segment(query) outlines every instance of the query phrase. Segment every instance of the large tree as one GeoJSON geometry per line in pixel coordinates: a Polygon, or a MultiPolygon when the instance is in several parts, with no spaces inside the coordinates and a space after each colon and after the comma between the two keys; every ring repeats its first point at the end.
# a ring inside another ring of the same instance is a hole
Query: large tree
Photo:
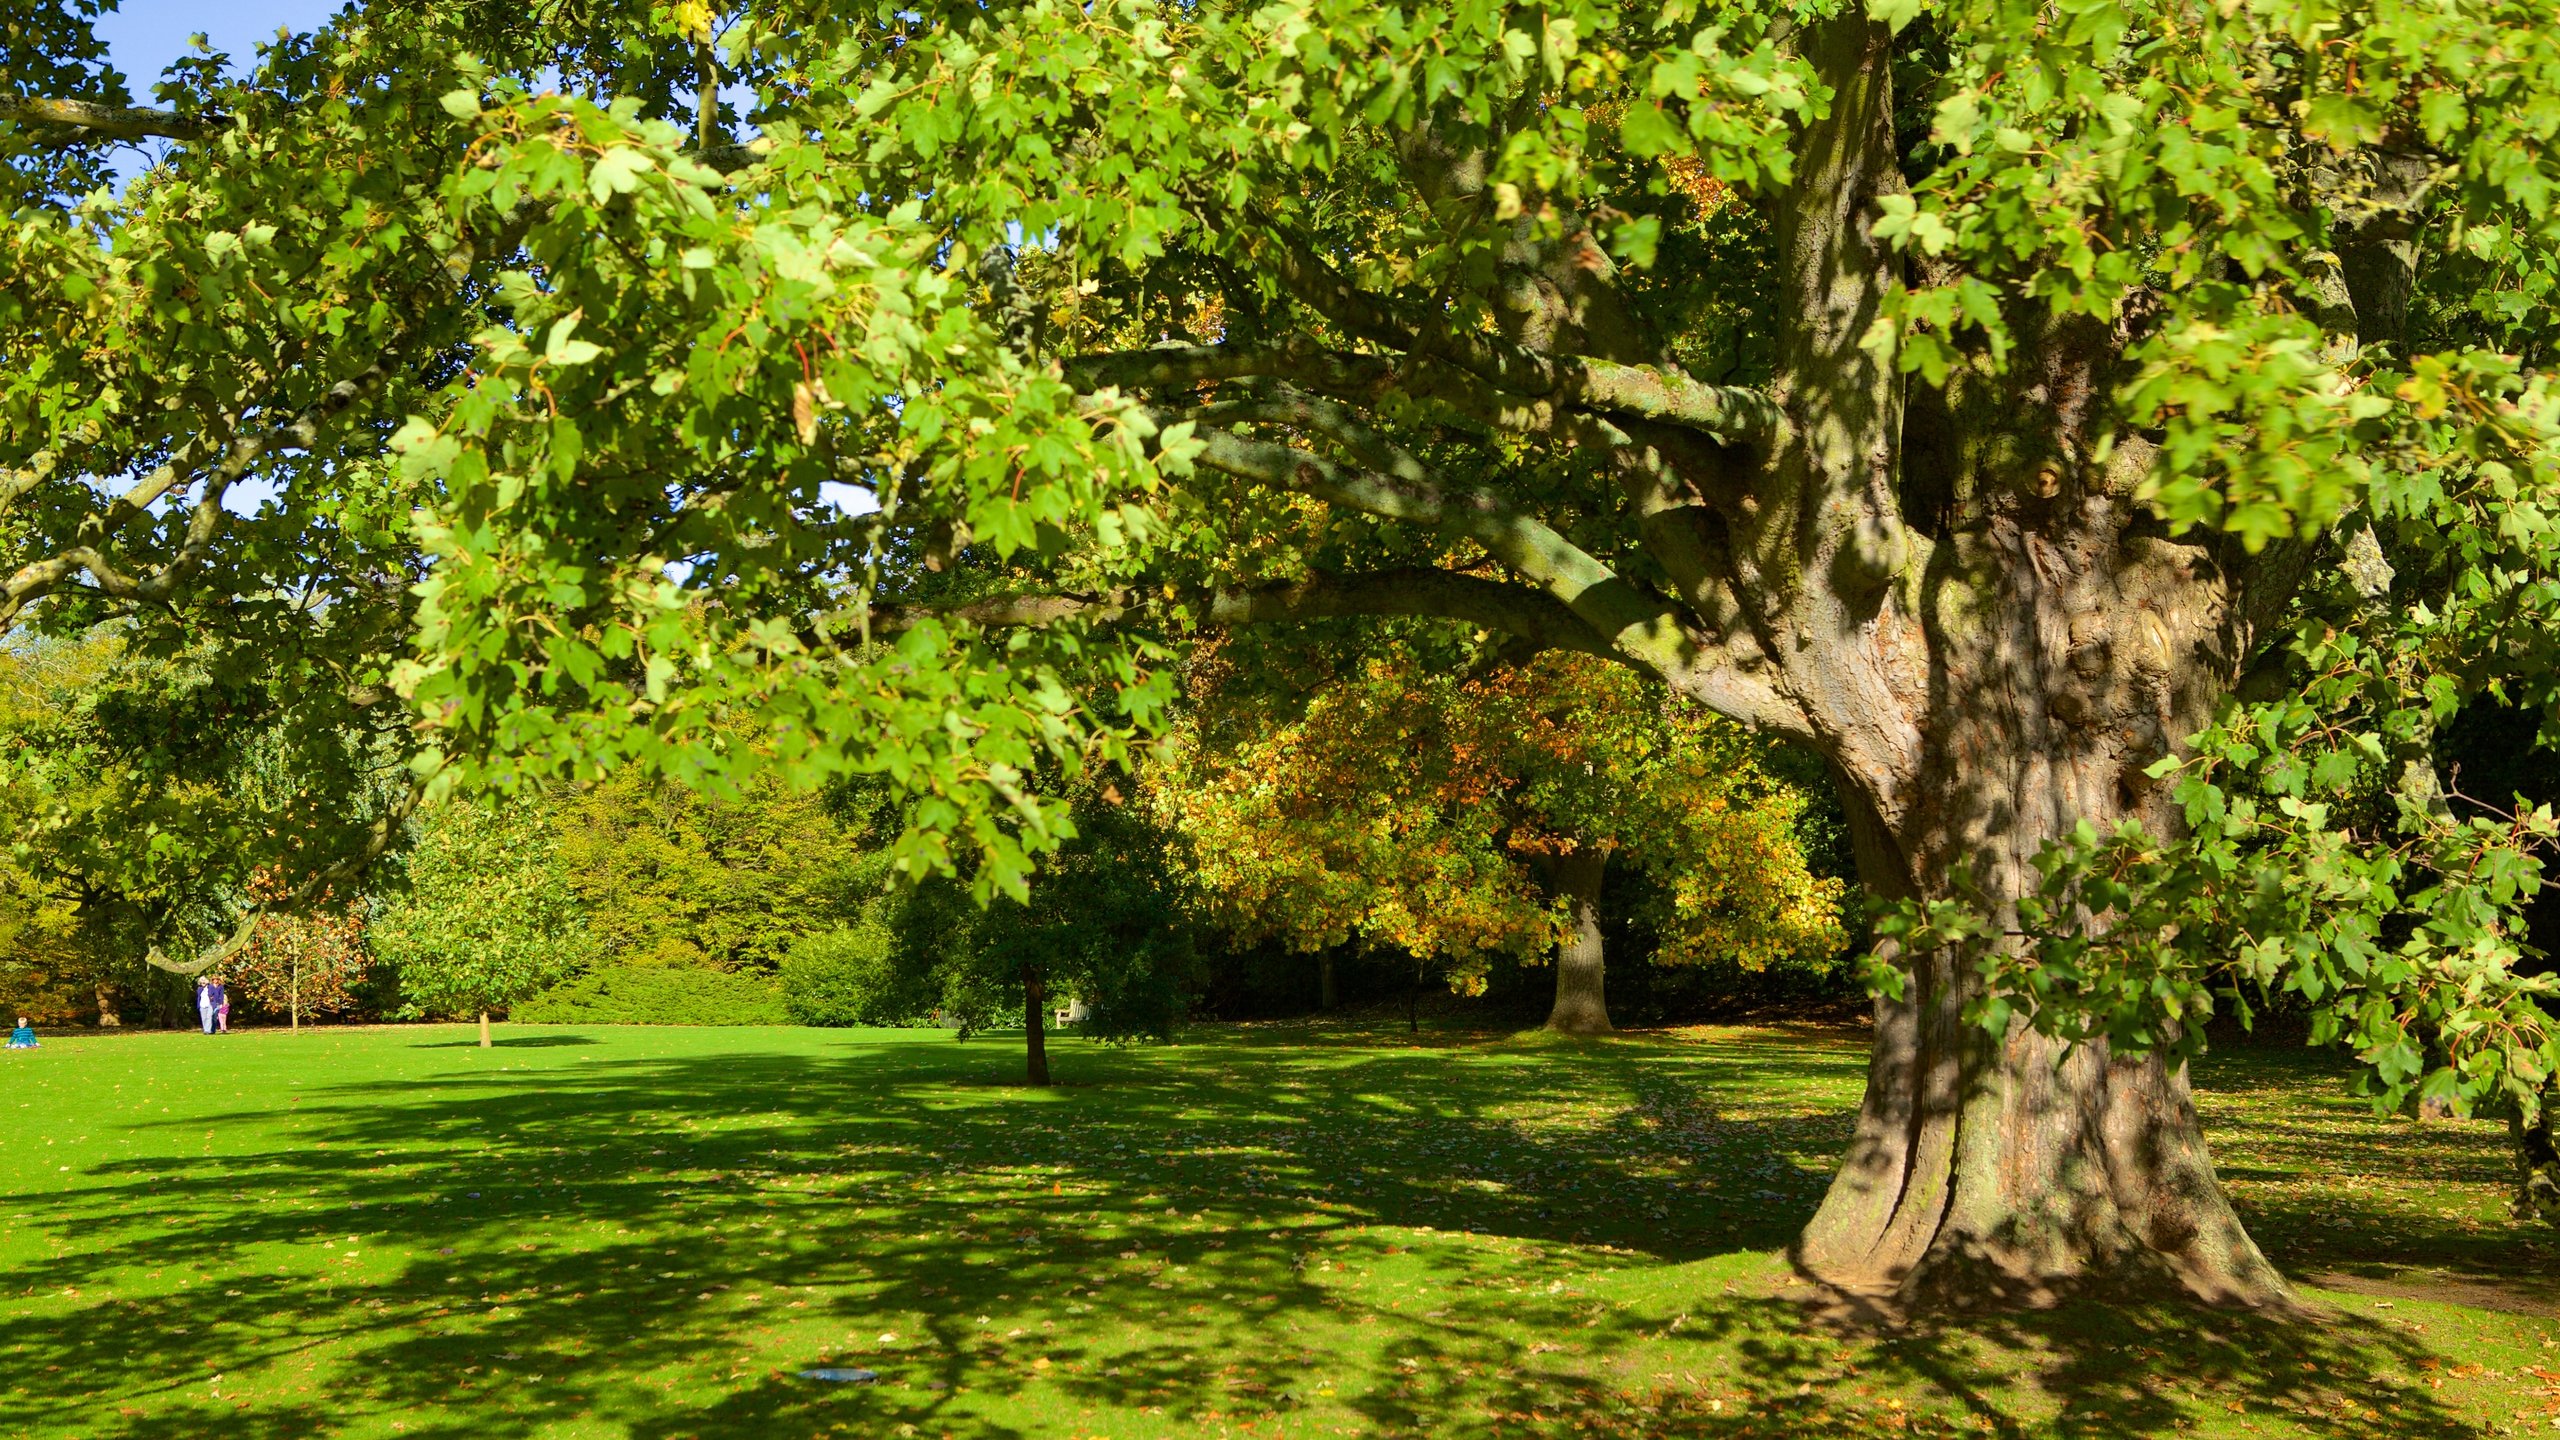
{"type": "Polygon", "coordinates": [[[2222,1198],[2185,1089],[2199,1015],[2254,985],[2297,989],[2356,1045],[2382,1095],[2534,1103],[2560,1051],[2515,955],[2548,810],[2499,815],[2438,791],[2430,727],[2485,688],[2547,713],[2554,644],[2552,309],[2560,46],[2540,5],[1969,0],[1836,3],[1083,5],[412,4],[381,0],[272,50],[245,80],[193,64],[137,109],[75,19],[11,29],[0,143],[20,195],[0,324],[9,624],[87,606],[302,656],[310,695],[358,715],[394,680],[420,719],[420,771],[452,785],[644,765],[718,788],[748,769],[877,774],[911,798],[900,863],[1016,893],[1073,822],[1031,779],[1114,758],[1171,693],[1161,647],[1202,627],[1390,613],[1622,661],[1708,708],[1819,750],[1843,793],[1865,886],[1887,904],[1873,1069],[1853,1148],[1798,1257],[1842,1286],[2013,1300],[2162,1268],[2203,1297],[2259,1303],[2284,1291],[2222,1198]],[[67,199],[104,146],[149,136],[172,147],[117,198],[67,199]]]}
{"type": "Polygon", "coordinates": [[[554,799],[547,808],[560,878],[582,904],[584,923],[602,965],[667,966],[770,973],[801,936],[857,910],[863,898],[854,838],[834,823],[819,797],[768,782],[729,802],[714,800],[634,769],[554,799]]]}

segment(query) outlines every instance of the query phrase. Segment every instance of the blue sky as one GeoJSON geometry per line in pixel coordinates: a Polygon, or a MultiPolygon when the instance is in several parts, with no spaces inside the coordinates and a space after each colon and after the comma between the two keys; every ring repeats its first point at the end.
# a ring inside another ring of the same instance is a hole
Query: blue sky
{"type": "Polygon", "coordinates": [[[338,10],[337,0],[123,0],[120,8],[98,19],[96,27],[140,103],[150,103],[150,88],[166,65],[188,52],[191,35],[205,32],[215,48],[231,53],[245,67],[254,57],[256,44],[273,38],[280,26],[309,31],[338,10]]]}

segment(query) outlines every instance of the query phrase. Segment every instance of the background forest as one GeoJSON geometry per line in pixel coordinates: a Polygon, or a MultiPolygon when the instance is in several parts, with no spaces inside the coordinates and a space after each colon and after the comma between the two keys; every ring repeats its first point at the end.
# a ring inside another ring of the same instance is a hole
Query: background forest
{"type": "Polygon", "coordinates": [[[1851,999],[1846,837],[1808,760],[1670,700],[1632,676],[1555,659],[1467,674],[1442,666],[1416,636],[1373,631],[1278,668],[1214,652],[1193,668],[1183,721],[1127,775],[1072,787],[1078,834],[1036,889],[979,906],[962,878],[911,879],[892,843],[909,819],[876,786],[797,792],[770,781],[719,797],[625,770],[582,785],[436,804],[399,817],[386,853],[317,904],[274,905],[262,879],[236,894],[184,859],[252,831],[268,849],[295,824],[346,831],[390,773],[357,733],[295,743],[287,704],[223,681],[200,657],[146,657],[107,628],[78,639],[26,642],[0,656],[0,733],[21,842],[0,862],[0,1004],[44,1024],[191,1025],[191,981],[147,961],[146,927],[173,924],[217,938],[232,916],[255,916],[222,972],[244,1023],[465,1019],[484,1011],[528,1022],[1021,1025],[1031,990],[1092,1036],[1166,1036],[1185,1018],[1256,1018],[1345,1006],[1458,1004],[1530,1018],[1550,1008],[1558,956],[1591,970],[1589,1005],[1561,1029],[1700,1016],[1773,1002],[1851,999]],[[99,818],[148,786],[193,808],[170,818],[169,864],[143,873],[93,840],[99,818]],[[185,776],[131,773],[144,744],[183,730],[185,776]]]}

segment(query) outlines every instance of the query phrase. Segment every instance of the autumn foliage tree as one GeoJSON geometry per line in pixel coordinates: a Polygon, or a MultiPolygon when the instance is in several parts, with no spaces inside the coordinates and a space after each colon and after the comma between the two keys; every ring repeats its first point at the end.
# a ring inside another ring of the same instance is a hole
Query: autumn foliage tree
{"type": "Polygon", "coordinates": [[[1599,907],[1605,867],[1630,864],[1654,875],[1661,964],[1720,958],[1750,970],[1790,956],[1827,957],[1841,946],[1841,882],[1810,873],[1793,829],[1804,799],[1759,768],[1756,743],[1738,727],[1684,704],[1631,673],[1586,657],[1553,655],[1464,675],[1400,650],[1361,660],[1284,719],[1262,697],[1220,692],[1234,670],[1222,654],[1201,665],[1193,715],[1146,773],[1149,802],[1184,834],[1195,880],[1234,933],[1309,950],[1357,939],[1444,961],[1457,988],[1481,989],[1487,959],[1498,952],[1554,961],[1557,987],[1549,1028],[1577,1034],[1608,1031],[1599,907]]]}
{"type": "MultiPolygon", "coordinates": [[[[269,1015],[284,1014],[295,1029],[307,1018],[342,1016],[355,1009],[363,1000],[359,992],[373,961],[365,936],[365,902],[325,898],[296,912],[262,914],[244,945],[221,969],[227,987],[269,1015]]],[[[281,898],[282,883],[272,879],[252,883],[267,892],[267,898],[281,898]]]]}

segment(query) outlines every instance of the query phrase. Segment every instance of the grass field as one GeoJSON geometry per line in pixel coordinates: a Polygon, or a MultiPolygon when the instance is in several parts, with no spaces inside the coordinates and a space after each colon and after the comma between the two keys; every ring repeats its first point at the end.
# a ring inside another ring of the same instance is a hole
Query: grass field
{"type": "Polygon", "coordinates": [[[2504,1216],[2500,1135],[2489,1125],[2375,1121],[2310,1056],[2264,1051],[2215,1060],[2202,1078],[2219,1158],[2261,1240],[2331,1313],[2292,1325],[2171,1305],[2085,1308],[1856,1338],[1810,1327],[1778,1251],[1812,1208],[1845,1135],[1863,1064],[1854,1035],[1723,1028],[1568,1047],[1506,1037],[1287,1027],[1200,1030],[1172,1049],[1058,1048],[1059,1090],[1018,1089],[1019,1050],[999,1035],[958,1046],[941,1033],[506,1027],[490,1052],[458,1027],[58,1038],[1,1064],[0,1435],[58,1437],[423,1437],[1182,1436],[2473,1435],[2560,1429],[2560,1244],[2504,1216]],[[825,1363],[876,1368],[878,1386],[827,1386],[794,1374],[825,1363]]]}

